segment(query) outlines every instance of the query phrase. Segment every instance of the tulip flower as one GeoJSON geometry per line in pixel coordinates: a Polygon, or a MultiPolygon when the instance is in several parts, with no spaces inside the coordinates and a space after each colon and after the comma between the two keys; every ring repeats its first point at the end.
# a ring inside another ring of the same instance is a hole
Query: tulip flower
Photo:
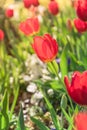
{"type": "Polygon", "coordinates": [[[4,39],[4,34],[3,30],[0,29],[0,41],[4,39]]]}
{"type": "Polygon", "coordinates": [[[54,60],[58,52],[58,45],[55,39],[54,39],[49,35],[51,34],[46,34],[43,36],[38,36],[34,37],[34,44],[33,42],[32,46],[35,52],[40,59],[41,60],[44,62],[48,62],[54,60]]]}
{"type": "Polygon", "coordinates": [[[87,21],[87,0],[77,0],[76,5],[76,11],[77,15],[81,20],[86,21],[87,21]]]}
{"type": "Polygon", "coordinates": [[[74,23],[75,27],[79,33],[81,33],[87,31],[87,22],[85,22],[79,19],[80,18],[75,18],[77,19],[74,19],[74,23]]]}
{"type": "Polygon", "coordinates": [[[40,29],[40,25],[38,19],[39,18],[29,18],[23,22],[20,23],[19,28],[25,35],[33,35],[39,31],[40,29]]]}
{"type": "Polygon", "coordinates": [[[13,17],[14,13],[14,10],[9,8],[5,10],[7,11],[5,13],[6,17],[10,18],[13,17]]]}
{"type": "Polygon", "coordinates": [[[51,14],[56,15],[59,13],[59,8],[58,3],[54,0],[55,1],[50,1],[49,6],[48,4],[48,9],[51,14]]]}
{"type": "Polygon", "coordinates": [[[29,8],[31,5],[38,6],[39,4],[38,0],[23,0],[23,1],[25,8],[29,8]]]}
{"type": "Polygon", "coordinates": [[[81,105],[87,105],[87,71],[85,71],[82,73],[81,73],[77,71],[75,72],[74,72],[72,76],[71,83],[69,81],[67,76],[64,77],[64,80],[66,87],[67,90],[69,95],[72,99],[74,101],[78,104],[81,105]]]}
{"type": "Polygon", "coordinates": [[[75,115],[74,120],[74,130],[87,130],[87,113],[85,112],[79,112],[79,113],[75,115]]]}

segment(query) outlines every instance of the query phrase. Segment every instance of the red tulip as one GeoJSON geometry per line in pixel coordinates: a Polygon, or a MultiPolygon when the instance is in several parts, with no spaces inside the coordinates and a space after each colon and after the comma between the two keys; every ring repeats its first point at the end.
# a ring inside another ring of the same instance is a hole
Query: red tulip
{"type": "Polygon", "coordinates": [[[40,24],[39,23],[38,18],[29,18],[23,22],[20,23],[19,28],[25,35],[33,35],[38,32],[40,28],[40,24]]]}
{"type": "Polygon", "coordinates": [[[77,0],[76,5],[76,11],[77,15],[81,20],[86,21],[87,21],[87,0],[77,0]]]}
{"type": "Polygon", "coordinates": [[[38,0],[23,0],[25,8],[29,8],[31,5],[38,6],[39,4],[38,0]]]}
{"type": "Polygon", "coordinates": [[[85,22],[79,19],[79,18],[75,18],[77,19],[74,19],[74,24],[76,28],[78,31],[79,32],[81,33],[87,31],[87,22],[85,22]]]}
{"type": "Polygon", "coordinates": [[[74,101],[80,105],[87,105],[87,71],[85,71],[82,73],[81,73],[77,71],[75,72],[74,73],[72,76],[71,84],[69,81],[67,76],[65,76],[64,81],[69,95],[72,99],[74,101]]]}
{"type": "Polygon", "coordinates": [[[5,16],[9,18],[13,17],[14,13],[13,9],[8,9],[10,8],[6,9],[5,15],[7,15],[5,16]]]}
{"type": "Polygon", "coordinates": [[[37,55],[40,59],[41,60],[44,62],[48,62],[54,60],[58,52],[58,45],[55,39],[54,39],[48,34],[43,35],[45,36],[36,36],[34,39],[34,44],[33,42],[32,46],[37,55]]]}
{"type": "Polygon", "coordinates": [[[58,3],[54,0],[55,1],[50,1],[49,6],[48,4],[48,9],[51,14],[56,15],[59,13],[59,8],[58,3]]]}
{"type": "Polygon", "coordinates": [[[4,33],[0,28],[0,41],[4,39],[4,33]]]}
{"type": "Polygon", "coordinates": [[[77,114],[76,114],[74,118],[74,123],[75,129],[73,130],[87,130],[87,113],[85,112],[81,112],[77,114]]]}
{"type": "Polygon", "coordinates": [[[38,6],[39,4],[38,0],[32,0],[32,2],[34,6],[38,6]]]}

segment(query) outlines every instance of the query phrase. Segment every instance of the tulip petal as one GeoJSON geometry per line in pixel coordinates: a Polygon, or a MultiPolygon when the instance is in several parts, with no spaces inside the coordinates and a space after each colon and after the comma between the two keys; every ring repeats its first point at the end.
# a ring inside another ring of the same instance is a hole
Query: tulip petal
{"type": "Polygon", "coordinates": [[[87,113],[85,112],[81,112],[77,114],[74,116],[74,125],[76,130],[86,130],[87,128],[87,113]]]}
{"type": "Polygon", "coordinates": [[[69,80],[67,76],[64,77],[64,82],[69,93],[69,89],[70,85],[69,80]]]}

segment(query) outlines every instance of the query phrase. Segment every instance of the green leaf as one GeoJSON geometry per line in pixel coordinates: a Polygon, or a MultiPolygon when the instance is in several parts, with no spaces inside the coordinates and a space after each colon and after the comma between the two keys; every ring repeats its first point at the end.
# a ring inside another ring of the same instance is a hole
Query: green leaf
{"type": "Polygon", "coordinates": [[[67,62],[67,57],[68,59],[67,54],[67,45],[65,46],[60,58],[61,59],[60,62],[60,67],[62,76],[62,80],[64,80],[64,76],[67,75],[68,71],[67,62]]]}
{"type": "Polygon", "coordinates": [[[2,111],[1,113],[0,111],[0,130],[8,130],[9,128],[9,119],[7,114],[2,111]]]}
{"type": "Polygon", "coordinates": [[[5,91],[3,99],[1,105],[2,103],[1,107],[2,106],[0,114],[0,130],[8,130],[9,126],[9,119],[7,114],[8,110],[8,104],[9,106],[8,100],[8,96],[7,91],[5,91]]]}
{"type": "Polygon", "coordinates": [[[71,124],[72,122],[72,118],[68,115],[64,109],[63,107],[62,110],[62,111],[65,116],[67,121],[71,124]]]}
{"type": "Polygon", "coordinates": [[[39,120],[33,117],[31,117],[31,120],[37,125],[40,130],[51,130],[46,126],[44,126],[46,125],[39,120]]]}
{"type": "Polygon", "coordinates": [[[8,111],[8,104],[9,106],[8,99],[8,95],[6,90],[4,96],[2,103],[2,107],[4,107],[2,109],[4,113],[7,113],[8,111]]]}
{"type": "Polygon", "coordinates": [[[17,127],[15,130],[26,130],[25,127],[24,123],[23,112],[22,107],[21,107],[18,120],[17,127]]]}
{"type": "Polygon", "coordinates": [[[61,130],[60,124],[56,113],[53,107],[47,98],[44,92],[43,91],[45,101],[46,101],[47,106],[51,115],[54,125],[57,130],[61,130]]]}

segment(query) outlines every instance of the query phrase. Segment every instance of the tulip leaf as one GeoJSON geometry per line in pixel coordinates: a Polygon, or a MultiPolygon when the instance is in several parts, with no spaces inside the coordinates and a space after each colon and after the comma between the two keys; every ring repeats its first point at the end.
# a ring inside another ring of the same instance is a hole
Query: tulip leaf
{"type": "Polygon", "coordinates": [[[18,120],[17,127],[15,130],[26,130],[24,123],[23,112],[22,107],[21,107],[18,120]]]}
{"type": "Polygon", "coordinates": [[[8,96],[7,91],[5,91],[3,99],[1,104],[2,108],[0,109],[2,109],[0,113],[0,130],[8,130],[9,126],[9,119],[7,114],[8,108],[8,96]]]}
{"type": "Polygon", "coordinates": [[[3,110],[1,113],[0,111],[0,130],[8,130],[9,126],[9,119],[7,114],[6,113],[5,114],[3,110]]]}
{"type": "Polygon", "coordinates": [[[31,117],[31,120],[37,125],[40,130],[51,130],[46,126],[44,126],[46,125],[39,120],[33,117],[31,117]]]}
{"type": "Polygon", "coordinates": [[[57,130],[61,130],[61,129],[60,125],[59,120],[55,111],[53,107],[50,102],[46,96],[45,92],[43,92],[45,91],[41,89],[42,93],[43,93],[44,97],[45,100],[49,111],[51,115],[51,117],[53,121],[54,125],[56,129],[57,130]]]}
{"type": "Polygon", "coordinates": [[[8,100],[8,95],[6,90],[5,92],[2,103],[3,108],[2,108],[4,113],[7,113],[8,109],[8,103],[9,105],[8,100]]]}
{"type": "Polygon", "coordinates": [[[60,67],[62,76],[62,80],[64,80],[64,76],[68,74],[67,59],[68,59],[67,54],[67,45],[65,46],[60,58],[61,59],[60,62],[60,67]]]}

